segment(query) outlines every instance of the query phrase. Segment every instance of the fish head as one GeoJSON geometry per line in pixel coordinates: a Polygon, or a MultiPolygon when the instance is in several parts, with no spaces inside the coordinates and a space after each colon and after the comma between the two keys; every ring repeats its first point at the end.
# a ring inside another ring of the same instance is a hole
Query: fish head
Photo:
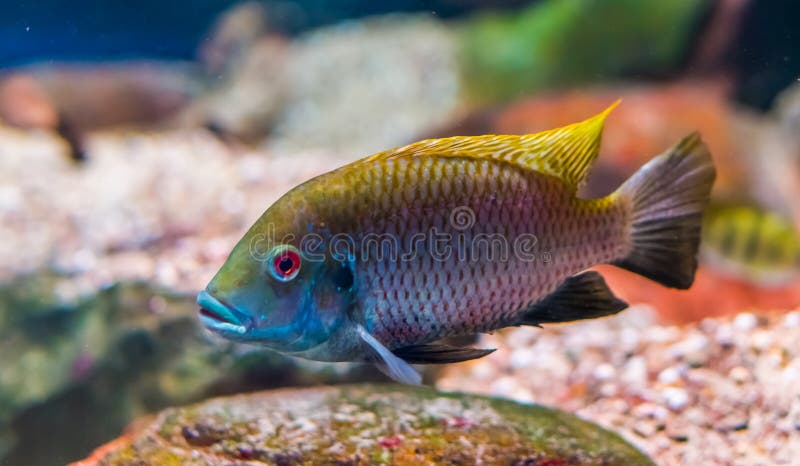
{"type": "Polygon", "coordinates": [[[232,340],[259,344],[284,353],[301,352],[322,344],[344,323],[355,300],[355,287],[352,263],[318,253],[302,252],[302,241],[296,241],[300,236],[293,233],[272,236],[281,237],[286,241],[272,241],[267,234],[261,234],[258,222],[239,243],[205,290],[198,295],[197,301],[200,307],[200,319],[205,327],[215,333],[232,340]]]}

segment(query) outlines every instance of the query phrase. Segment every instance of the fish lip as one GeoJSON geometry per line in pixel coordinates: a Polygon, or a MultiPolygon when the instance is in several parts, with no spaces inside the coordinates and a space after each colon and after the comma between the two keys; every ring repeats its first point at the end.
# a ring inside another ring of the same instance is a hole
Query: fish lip
{"type": "Polygon", "coordinates": [[[248,331],[248,327],[245,323],[245,319],[242,318],[237,311],[216,298],[205,290],[198,293],[197,303],[200,307],[200,320],[206,328],[223,333],[231,334],[243,335],[248,331]]]}

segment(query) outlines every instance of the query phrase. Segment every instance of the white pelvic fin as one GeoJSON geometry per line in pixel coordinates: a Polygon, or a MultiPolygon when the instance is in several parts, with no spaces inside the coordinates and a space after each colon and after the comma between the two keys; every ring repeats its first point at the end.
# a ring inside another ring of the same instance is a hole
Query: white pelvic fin
{"type": "Polygon", "coordinates": [[[361,339],[372,349],[376,359],[375,364],[382,372],[396,381],[404,384],[417,385],[421,384],[421,376],[416,370],[403,360],[395,355],[374,337],[361,325],[357,325],[357,331],[361,339]]]}

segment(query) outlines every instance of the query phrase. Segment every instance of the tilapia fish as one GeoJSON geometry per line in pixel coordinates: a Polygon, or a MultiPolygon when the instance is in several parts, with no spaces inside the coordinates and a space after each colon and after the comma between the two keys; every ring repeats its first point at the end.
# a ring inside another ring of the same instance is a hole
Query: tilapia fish
{"type": "Polygon", "coordinates": [[[580,123],[532,135],[490,135],[426,140],[372,155],[310,180],[292,189],[266,210],[235,247],[224,265],[198,298],[201,320],[208,329],[229,339],[261,344],[287,354],[322,361],[360,361],[373,363],[398,382],[419,383],[421,377],[409,364],[450,363],[483,357],[494,350],[447,345],[441,340],[454,335],[491,331],[505,327],[571,321],[612,315],[628,305],[613,295],[599,273],[587,269],[598,264],[614,264],[673,288],[686,289],[693,283],[702,216],[716,174],[709,153],[697,134],[692,134],[645,165],[610,196],[587,200],[576,195],[598,153],[603,125],[609,110],[580,123]]]}

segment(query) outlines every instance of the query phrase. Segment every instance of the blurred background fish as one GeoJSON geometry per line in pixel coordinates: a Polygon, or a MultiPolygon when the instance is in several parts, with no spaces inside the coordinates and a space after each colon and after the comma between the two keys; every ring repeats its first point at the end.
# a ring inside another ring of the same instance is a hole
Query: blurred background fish
{"type": "Polygon", "coordinates": [[[800,235],[791,220],[773,212],[751,206],[735,205],[714,205],[707,211],[703,227],[703,248],[704,259],[712,266],[724,273],[729,273],[760,284],[769,285],[779,285],[791,281],[800,273],[800,235]]]}

